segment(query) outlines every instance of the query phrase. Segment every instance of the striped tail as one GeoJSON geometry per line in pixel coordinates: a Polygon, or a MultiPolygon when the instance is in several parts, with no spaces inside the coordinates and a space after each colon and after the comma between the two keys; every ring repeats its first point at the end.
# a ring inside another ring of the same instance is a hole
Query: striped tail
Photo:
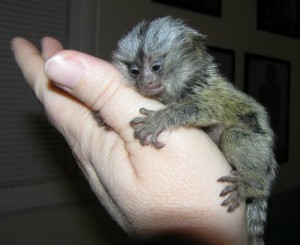
{"type": "Polygon", "coordinates": [[[255,199],[248,203],[247,206],[247,223],[248,235],[249,245],[264,245],[264,231],[267,215],[267,200],[266,198],[264,199],[255,199]]]}

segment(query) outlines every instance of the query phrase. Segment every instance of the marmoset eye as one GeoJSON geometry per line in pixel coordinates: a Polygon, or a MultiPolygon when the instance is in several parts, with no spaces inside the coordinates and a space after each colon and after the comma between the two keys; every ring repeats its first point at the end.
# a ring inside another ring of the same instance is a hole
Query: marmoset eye
{"type": "Polygon", "coordinates": [[[159,63],[155,63],[152,67],[151,70],[155,72],[160,71],[162,67],[162,64],[158,62],[159,63]]]}
{"type": "Polygon", "coordinates": [[[140,74],[139,68],[135,65],[131,65],[133,66],[129,67],[129,72],[130,70],[131,75],[136,76],[140,74]]]}

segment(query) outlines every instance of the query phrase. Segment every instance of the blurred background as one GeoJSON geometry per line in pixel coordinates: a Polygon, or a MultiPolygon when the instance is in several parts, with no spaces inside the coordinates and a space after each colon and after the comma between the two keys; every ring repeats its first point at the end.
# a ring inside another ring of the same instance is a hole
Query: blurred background
{"type": "Polygon", "coordinates": [[[185,19],[187,23],[207,36],[207,41],[210,52],[214,55],[222,73],[240,89],[254,96],[264,104],[271,114],[271,121],[277,135],[276,148],[276,155],[280,164],[278,175],[270,202],[269,218],[266,237],[267,244],[300,244],[300,217],[299,213],[300,201],[300,128],[300,115],[299,111],[300,105],[300,60],[299,21],[300,9],[298,0],[251,0],[203,0],[199,1],[183,0],[123,0],[0,0],[0,186],[0,245],[70,244],[74,245],[115,244],[135,244],[132,240],[115,224],[95,198],[77,166],[65,141],[48,122],[41,107],[27,86],[13,59],[10,47],[10,40],[15,36],[23,36],[38,45],[42,36],[52,36],[58,38],[66,48],[79,50],[109,60],[118,40],[138,22],[145,19],[168,15],[185,19]]]}

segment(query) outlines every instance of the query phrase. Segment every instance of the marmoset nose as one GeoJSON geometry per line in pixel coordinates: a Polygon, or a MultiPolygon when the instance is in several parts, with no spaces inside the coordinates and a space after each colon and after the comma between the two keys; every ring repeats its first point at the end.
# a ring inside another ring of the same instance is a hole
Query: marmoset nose
{"type": "Polygon", "coordinates": [[[157,88],[161,86],[161,84],[159,82],[155,81],[150,81],[148,82],[147,82],[146,86],[149,88],[157,88]]]}
{"type": "Polygon", "coordinates": [[[146,87],[150,89],[155,89],[161,87],[162,83],[157,80],[149,80],[151,81],[147,81],[145,84],[146,87]]]}

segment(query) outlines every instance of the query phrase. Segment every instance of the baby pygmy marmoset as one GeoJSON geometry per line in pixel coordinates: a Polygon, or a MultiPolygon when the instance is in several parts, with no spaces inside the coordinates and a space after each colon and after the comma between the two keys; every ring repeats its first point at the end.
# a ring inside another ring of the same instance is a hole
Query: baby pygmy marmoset
{"type": "Polygon", "coordinates": [[[167,129],[182,126],[198,127],[204,130],[218,146],[233,169],[230,176],[222,177],[217,181],[227,183],[220,195],[226,197],[222,204],[226,206],[229,212],[234,211],[242,200],[247,200],[247,223],[249,240],[250,244],[263,244],[264,225],[266,220],[267,198],[270,192],[270,187],[275,177],[277,163],[274,158],[273,149],[273,133],[269,125],[267,113],[263,107],[252,98],[235,88],[220,75],[212,57],[208,54],[204,36],[195,30],[189,27],[181,20],[170,17],[165,17],[147,21],[142,21],[119,41],[117,49],[113,54],[113,63],[123,75],[125,80],[145,96],[156,99],[166,105],[166,108],[158,111],[153,111],[143,108],[139,111],[145,116],[134,118],[130,123],[142,145],[152,144],[159,149],[165,145],[158,140],[159,133],[167,129]]]}

